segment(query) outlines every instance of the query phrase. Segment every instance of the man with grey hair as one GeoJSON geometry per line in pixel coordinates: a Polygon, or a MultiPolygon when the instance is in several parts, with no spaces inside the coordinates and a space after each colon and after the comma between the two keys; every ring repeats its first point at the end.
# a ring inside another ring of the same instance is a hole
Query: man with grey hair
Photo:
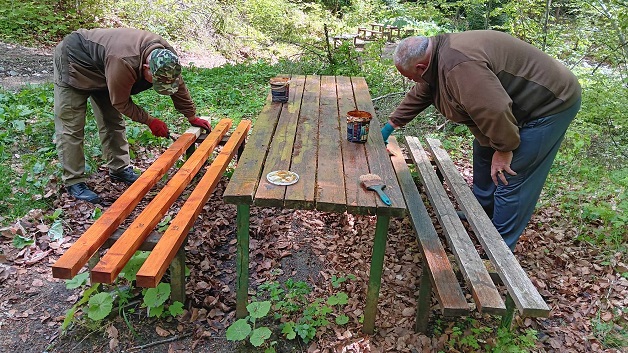
{"type": "Polygon", "coordinates": [[[177,111],[184,115],[191,125],[211,130],[210,123],[196,116],[196,108],[181,75],[181,65],[174,49],[160,36],[146,31],[129,28],[116,28],[106,29],[99,28],[90,30],[80,29],[68,35],[57,45],[54,55],[54,111],[56,142],[60,162],[63,168],[62,180],[69,194],[77,199],[100,204],[101,198],[86,185],[85,158],[83,148],[86,118],[87,100],[90,100],[97,125],[105,159],[112,180],[132,184],[139,176],[130,165],[129,147],[123,114],[134,121],[146,124],[155,137],[169,137],[169,129],[163,121],[150,115],[143,109],[135,104],[131,96],[152,88],[158,93],[170,96],[177,111]]]}
{"type": "Polygon", "coordinates": [[[487,30],[437,35],[433,37],[409,37],[400,42],[394,54],[394,63],[400,73],[416,83],[389,118],[382,131],[385,142],[395,128],[405,125],[431,104],[450,121],[467,126],[475,137],[473,144],[473,192],[508,246],[513,250],[531,217],[552,164],[568,127],[580,108],[581,88],[576,76],[561,63],[533,46],[505,33],[487,30]]]}

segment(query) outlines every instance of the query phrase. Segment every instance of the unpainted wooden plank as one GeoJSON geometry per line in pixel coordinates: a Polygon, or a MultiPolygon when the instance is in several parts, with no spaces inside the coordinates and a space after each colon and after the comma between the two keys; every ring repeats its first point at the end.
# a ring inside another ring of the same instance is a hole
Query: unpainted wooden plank
{"type": "Polygon", "coordinates": [[[52,267],[52,273],[54,278],[69,279],[74,277],[79,271],[107,240],[132,211],[146,194],[157,182],[174,164],[194,142],[201,132],[199,127],[184,133],[145,171],[139,177],[85,232],[55,263],[52,267]]]}
{"type": "Polygon", "coordinates": [[[319,139],[319,149],[317,161],[318,165],[318,176],[316,190],[317,194],[316,201],[316,209],[321,211],[334,212],[344,212],[346,209],[346,202],[344,174],[344,170],[342,162],[342,144],[341,139],[346,137],[346,128],[341,131],[336,84],[336,80],[334,76],[323,76],[321,84],[319,139]]]}
{"type": "Polygon", "coordinates": [[[347,124],[346,120],[347,112],[353,110],[357,109],[351,81],[350,77],[336,76],[339,116],[341,132],[341,143],[343,159],[343,165],[345,181],[347,206],[347,211],[354,214],[366,214],[375,215],[377,208],[377,204],[375,192],[365,190],[360,183],[360,175],[369,174],[368,165],[364,143],[355,143],[347,141],[347,124]]]}
{"type": "Polygon", "coordinates": [[[204,164],[211,153],[229,129],[232,123],[230,119],[222,119],[211,132],[206,140],[202,143],[174,176],[145,208],[118,240],[107,252],[96,266],[91,270],[91,277],[92,283],[113,283],[122,269],[137,250],[148,235],[159,222],[167,210],[175,201],[196,174],[204,164]]]}
{"type": "Polygon", "coordinates": [[[412,159],[417,167],[421,181],[425,187],[426,192],[444,232],[450,248],[456,259],[459,268],[465,279],[479,311],[488,314],[503,315],[506,311],[505,305],[487,270],[467,232],[459,218],[454,207],[449,198],[418,138],[406,135],[406,141],[412,159]]]}
{"type": "Polygon", "coordinates": [[[523,316],[548,317],[550,309],[545,302],[513,254],[507,246],[487,215],[458,171],[447,153],[443,148],[439,140],[427,138],[429,149],[456,199],[467,216],[468,221],[482,246],[494,265],[499,275],[523,316]]]}
{"type": "MultiPolygon", "coordinates": [[[[413,179],[402,152],[394,136],[390,136],[388,147],[392,153],[391,160],[404,197],[410,219],[416,234],[422,256],[424,260],[423,265],[429,273],[432,286],[444,316],[460,316],[469,314],[469,307],[455,274],[421,197],[418,189],[413,179]]],[[[423,323],[417,323],[422,327],[423,323]]]]}
{"type": "Polygon", "coordinates": [[[357,109],[369,112],[373,117],[370,123],[368,139],[365,145],[368,164],[370,173],[379,175],[386,186],[384,190],[391,200],[391,206],[387,206],[377,197],[377,214],[382,214],[394,216],[403,216],[405,213],[405,203],[392,165],[381,134],[381,129],[372,102],[368,87],[363,77],[351,77],[356,103],[357,109]]]}
{"type": "Polygon", "coordinates": [[[246,137],[252,122],[248,120],[242,120],[218,155],[210,165],[182,207],[140,269],[136,276],[137,286],[154,288],[161,280],[169,265],[177,254],[187,235],[222,176],[227,167],[246,137]]]}
{"type": "Polygon", "coordinates": [[[254,199],[254,205],[264,207],[283,207],[286,188],[292,186],[283,186],[271,184],[266,178],[267,174],[273,171],[291,169],[292,155],[296,132],[299,124],[299,115],[305,81],[305,76],[297,76],[291,79],[290,84],[289,99],[281,113],[271,141],[257,189],[254,199]]]}
{"type": "Polygon", "coordinates": [[[286,187],[284,207],[295,209],[314,209],[316,204],[315,199],[317,168],[317,153],[319,142],[319,122],[320,114],[319,109],[321,90],[320,76],[307,75],[299,114],[298,123],[293,148],[291,165],[290,170],[298,174],[300,178],[296,184],[286,187]]]}
{"type": "Polygon", "coordinates": [[[277,103],[271,103],[271,99],[269,94],[267,102],[258,116],[253,127],[245,147],[224,193],[223,198],[226,203],[235,204],[252,204],[268,151],[274,131],[279,120],[280,114],[285,104],[277,103]]]}

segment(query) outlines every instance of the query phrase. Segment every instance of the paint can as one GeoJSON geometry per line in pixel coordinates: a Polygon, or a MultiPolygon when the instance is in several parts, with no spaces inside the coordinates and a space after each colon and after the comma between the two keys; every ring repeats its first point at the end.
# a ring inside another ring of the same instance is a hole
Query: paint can
{"type": "Polygon", "coordinates": [[[369,112],[358,110],[353,110],[348,112],[347,113],[347,140],[351,142],[362,143],[366,143],[368,136],[370,123],[372,116],[369,112]]]}
{"type": "Polygon", "coordinates": [[[276,77],[270,79],[271,94],[272,96],[272,102],[277,102],[284,103],[288,101],[289,93],[289,78],[283,77],[276,77]]]}

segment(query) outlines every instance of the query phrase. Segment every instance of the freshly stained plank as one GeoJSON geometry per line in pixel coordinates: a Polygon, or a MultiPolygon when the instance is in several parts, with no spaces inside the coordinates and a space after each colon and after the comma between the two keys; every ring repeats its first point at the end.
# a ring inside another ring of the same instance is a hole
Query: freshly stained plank
{"type": "MultiPolygon", "coordinates": [[[[268,173],[278,170],[291,170],[291,165],[293,148],[295,140],[296,131],[299,124],[299,115],[303,92],[305,76],[298,76],[291,79],[290,86],[289,98],[288,102],[284,104],[284,108],[281,112],[270,146],[268,154],[264,163],[264,167],[255,196],[254,205],[268,207],[279,207],[283,206],[283,200],[287,187],[271,184],[265,177],[268,173]]],[[[298,183],[302,182],[300,178],[298,183]]]]}
{"type": "Polygon", "coordinates": [[[222,119],[216,126],[207,138],[166,185],[145,208],[118,240],[107,252],[96,266],[91,270],[91,278],[93,283],[112,283],[129,260],[140,246],[144,240],[159,222],[167,210],[175,201],[206,161],[208,157],[231,126],[231,119],[222,119]]]}
{"type": "Polygon", "coordinates": [[[373,117],[370,124],[368,139],[365,146],[370,173],[376,174],[380,176],[386,185],[384,190],[391,200],[392,206],[387,206],[377,197],[377,213],[380,214],[396,216],[403,216],[405,212],[404,200],[400,189],[391,163],[388,157],[386,149],[380,147],[384,144],[380,126],[374,109],[366,82],[363,77],[352,77],[351,79],[355,96],[357,109],[369,112],[373,117]]]}
{"type": "Polygon", "coordinates": [[[296,184],[286,187],[284,207],[295,209],[314,209],[316,204],[315,199],[317,167],[317,153],[319,142],[319,122],[320,116],[319,107],[321,91],[321,86],[320,77],[309,75],[306,79],[299,115],[298,122],[293,148],[290,170],[298,174],[300,178],[296,184]]]}
{"type": "Polygon", "coordinates": [[[141,287],[156,287],[187,236],[189,230],[192,226],[221,178],[228,165],[245,139],[249,130],[251,122],[247,120],[242,120],[221,151],[211,164],[197,185],[163,235],[138,272],[136,278],[137,285],[141,287]]]}
{"type": "Polygon", "coordinates": [[[252,127],[250,136],[247,141],[247,145],[239,159],[238,163],[223,195],[223,198],[226,203],[237,204],[252,204],[256,188],[261,175],[262,169],[274,131],[284,104],[271,102],[271,97],[269,93],[267,102],[255,122],[254,127],[252,127]]]}
{"type": "Polygon", "coordinates": [[[451,250],[466,281],[479,311],[483,313],[505,315],[506,307],[485,266],[458,216],[454,207],[444,189],[424,149],[416,137],[407,136],[406,141],[412,158],[419,172],[419,176],[426,190],[428,196],[434,208],[437,218],[442,226],[451,250]]]}
{"type": "Polygon", "coordinates": [[[179,157],[183,155],[201,133],[201,129],[196,127],[189,129],[183,134],[145,171],[139,177],[90,227],[57,261],[52,267],[53,278],[72,279],[79,271],[117,229],[145,195],[174,164],[179,157]]]}
{"type": "Polygon", "coordinates": [[[497,231],[468,186],[443,148],[439,140],[427,138],[429,149],[458,202],[465,213],[474,232],[489,257],[494,264],[499,275],[523,316],[549,317],[549,308],[520,265],[497,231]]]}
{"type": "Polygon", "coordinates": [[[364,144],[349,142],[346,135],[347,131],[346,115],[348,111],[357,109],[350,77],[337,77],[336,79],[337,85],[338,105],[340,120],[342,153],[343,157],[343,165],[345,180],[347,207],[349,212],[355,214],[368,214],[375,215],[377,206],[376,195],[373,191],[368,191],[360,185],[359,176],[369,173],[364,144]]]}
{"type": "MultiPolygon", "coordinates": [[[[433,289],[440,305],[443,315],[450,316],[468,315],[469,307],[446,253],[433,225],[402,153],[395,138],[390,136],[388,147],[393,154],[390,158],[394,167],[407,207],[410,219],[415,231],[422,255],[425,263],[421,266],[426,266],[429,274],[433,289]]],[[[417,164],[425,162],[418,160],[417,164]]]]}
{"type": "MultiPolygon", "coordinates": [[[[344,212],[346,209],[346,201],[344,177],[342,161],[342,144],[341,139],[346,137],[346,128],[341,131],[339,119],[324,119],[324,117],[338,117],[338,103],[335,77],[331,76],[323,76],[321,84],[319,139],[319,149],[317,161],[318,165],[318,175],[316,191],[317,193],[317,202],[316,209],[322,211],[329,211],[344,212]]],[[[344,115],[339,118],[345,119],[344,115]]]]}

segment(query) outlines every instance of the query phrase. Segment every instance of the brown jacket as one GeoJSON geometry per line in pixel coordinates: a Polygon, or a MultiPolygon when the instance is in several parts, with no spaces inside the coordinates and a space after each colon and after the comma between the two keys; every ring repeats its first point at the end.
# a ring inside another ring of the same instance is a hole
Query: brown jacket
{"type": "MultiPolygon", "coordinates": [[[[153,49],[164,48],[176,52],[161,36],[142,30],[127,28],[117,28],[113,29],[93,29],[89,30],[81,29],[70,34],[60,43],[62,47],[61,64],[61,81],[75,88],[88,91],[97,90],[108,90],[112,105],[121,113],[133,120],[142,123],[148,123],[150,118],[147,112],[133,102],[130,96],[152,88],[152,84],[144,79],[142,66],[146,61],[147,56],[153,49]]],[[[196,116],[196,109],[186,85],[181,81],[178,92],[171,96],[175,109],[188,118],[196,116]]]]}
{"type": "Polygon", "coordinates": [[[427,83],[417,83],[407,94],[390,118],[395,125],[404,126],[432,103],[449,120],[468,126],[481,145],[490,146],[499,151],[512,151],[520,145],[519,128],[532,120],[557,113],[568,108],[580,98],[581,88],[575,75],[559,62],[533,46],[502,32],[492,31],[469,31],[431,37],[432,55],[430,63],[422,77],[427,83]]]}

